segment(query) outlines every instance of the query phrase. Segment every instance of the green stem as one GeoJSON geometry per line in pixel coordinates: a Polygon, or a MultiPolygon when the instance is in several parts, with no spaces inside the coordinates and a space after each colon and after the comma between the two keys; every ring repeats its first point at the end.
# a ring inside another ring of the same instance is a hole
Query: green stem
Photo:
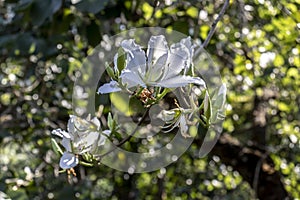
{"type": "Polygon", "coordinates": [[[83,161],[79,161],[79,164],[84,165],[82,166],[93,167],[93,164],[92,163],[88,163],[83,161]]]}
{"type": "Polygon", "coordinates": [[[165,88],[164,88],[163,92],[157,95],[156,102],[162,99],[170,90],[171,89],[165,88]]]}
{"type": "Polygon", "coordinates": [[[204,128],[208,128],[209,126],[203,123],[203,122],[200,118],[198,121],[204,128]]]}

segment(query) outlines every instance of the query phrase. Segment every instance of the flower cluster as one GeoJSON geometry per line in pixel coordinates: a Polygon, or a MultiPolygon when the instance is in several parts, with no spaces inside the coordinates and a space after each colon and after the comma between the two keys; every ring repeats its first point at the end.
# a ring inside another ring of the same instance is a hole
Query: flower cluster
{"type": "Polygon", "coordinates": [[[147,51],[146,53],[141,46],[137,45],[133,39],[125,40],[120,44],[126,55],[125,67],[123,68],[117,67],[124,65],[119,63],[118,57],[123,55],[116,54],[114,60],[114,80],[109,83],[102,85],[97,92],[102,94],[121,91],[124,86],[129,89],[139,86],[144,88],[151,87],[176,88],[185,86],[191,83],[196,84],[202,87],[205,87],[205,82],[199,77],[193,77],[186,74],[192,66],[193,48],[190,37],[183,39],[178,43],[172,44],[169,48],[164,36],[161,35],[157,36],[152,36],[149,41],[147,51]]]}
{"type": "MultiPolygon", "coordinates": [[[[102,94],[124,92],[132,99],[134,103],[142,106],[146,115],[152,105],[168,104],[167,109],[160,111],[155,118],[162,120],[161,132],[170,132],[175,129],[179,130],[183,137],[190,137],[189,127],[201,125],[206,128],[215,123],[224,117],[224,109],[226,94],[226,88],[224,84],[217,88],[214,93],[210,96],[205,82],[202,78],[195,76],[193,60],[194,48],[190,37],[185,38],[169,46],[163,35],[159,35],[150,37],[147,48],[140,46],[132,39],[122,41],[118,53],[114,56],[113,65],[107,64],[106,70],[111,79],[109,83],[106,83],[100,86],[97,93],[102,94]]],[[[106,120],[106,124],[109,129],[102,131],[100,121],[95,117],[91,119],[90,115],[86,120],[71,114],[66,132],[60,129],[52,130],[52,134],[61,138],[60,145],[52,138],[54,149],[62,155],[60,162],[60,167],[64,169],[71,169],[77,165],[86,161],[91,164],[95,160],[94,156],[105,142],[108,137],[117,136],[119,141],[121,135],[118,131],[118,120],[109,113],[106,120]],[[60,149],[62,145],[64,152],[60,149]]],[[[121,140],[120,145],[126,142],[134,133],[134,131],[129,137],[121,140]]]]}
{"type": "Polygon", "coordinates": [[[101,126],[99,120],[95,117],[91,120],[89,115],[87,119],[82,119],[79,117],[70,114],[70,118],[68,122],[67,130],[68,132],[58,129],[52,131],[52,134],[57,136],[61,138],[61,144],[64,148],[66,152],[62,152],[59,148],[59,151],[62,155],[60,162],[60,167],[63,169],[69,169],[75,167],[79,162],[78,155],[83,155],[87,153],[93,154],[97,149],[99,147],[105,144],[105,140],[110,134],[110,130],[101,131],[101,126]]]}

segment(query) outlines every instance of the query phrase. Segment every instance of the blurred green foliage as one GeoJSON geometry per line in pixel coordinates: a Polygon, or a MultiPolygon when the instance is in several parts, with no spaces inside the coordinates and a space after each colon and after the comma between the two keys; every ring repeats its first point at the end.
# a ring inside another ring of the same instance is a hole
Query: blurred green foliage
{"type": "MultiPolygon", "coordinates": [[[[5,194],[12,199],[175,199],[255,199],[255,188],[233,167],[222,162],[223,158],[213,154],[201,159],[194,157],[199,147],[196,143],[174,164],[155,172],[131,175],[111,169],[102,165],[95,168],[77,167],[78,176],[72,179],[73,184],[68,184],[67,173],[59,174],[59,157],[52,151],[50,131],[58,127],[65,128],[71,110],[73,85],[76,77],[76,72],[81,66],[83,60],[103,38],[133,27],[156,26],[179,31],[188,35],[195,39],[205,40],[212,23],[224,1],[195,0],[191,1],[170,0],[154,1],[139,0],[109,1],[84,0],[77,3],[73,0],[2,0],[0,4],[0,133],[0,199],[5,198],[5,194]]],[[[228,133],[239,141],[242,147],[253,143],[268,152],[274,164],[274,169],[282,175],[280,179],[291,198],[300,199],[300,89],[300,0],[294,0],[237,0],[231,2],[207,49],[220,69],[225,82],[228,87],[228,103],[227,116],[224,125],[224,133],[228,133]]]]}

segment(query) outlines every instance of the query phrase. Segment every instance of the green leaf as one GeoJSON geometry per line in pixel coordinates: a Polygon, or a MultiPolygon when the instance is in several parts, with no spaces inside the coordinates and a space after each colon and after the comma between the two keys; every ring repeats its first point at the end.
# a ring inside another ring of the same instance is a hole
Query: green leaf
{"type": "Polygon", "coordinates": [[[211,102],[208,92],[206,91],[204,99],[204,114],[206,118],[207,122],[208,123],[209,123],[212,112],[211,102]]]}
{"type": "Polygon", "coordinates": [[[130,115],[143,115],[145,111],[145,109],[142,102],[137,98],[134,96],[130,98],[129,103],[129,111],[130,115]]]}
{"type": "Polygon", "coordinates": [[[115,92],[110,94],[110,99],[114,107],[121,112],[126,116],[130,116],[129,107],[129,99],[128,94],[117,92],[115,92]]]}
{"type": "Polygon", "coordinates": [[[108,116],[108,123],[107,124],[109,128],[112,132],[116,129],[115,128],[116,123],[112,117],[111,113],[109,113],[108,116]]]}
{"type": "Polygon", "coordinates": [[[125,64],[126,57],[125,52],[122,48],[121,48],[119,48],[118,51],[117,66],[117,67],[120,73],[125,67],[126,62],[125,64]]]}
{"type": "Polygon", "coordinates": [[[104,9],[106,4],[110,1],[108,0],[100,0],[102,1],[96,0],[83,0],[76,4],[75,5],[75,6],[79,11],[92,13],[95,14],[104,9]]]}
{"type": "Polygon", "coordinates": [[[55,139],[53,138],[51,138],[51,141],[52,147],[55,153],[59,155],[63,155],[63,152],[59,145],[57,143],[55,139]]]}
{"type": "Polygon", "coordinates": [[[62,4],[62,0],[35,0],[33,4],[32,5],[31,11],[32,23],[35,25],[39,26],[43,24],[46,19],[50,17],[56,12],[59,10],[62,4]]]}
{"type": "Polygon", "coordinates": [[[223,109],[226,99],[226,87],[224,83],[223,85],[221,85],[218,92],[213,95],[217,95],[216,99],[217,100],[213,101],[213,107],[217,109],[223,109]]]}
{"type": "Polygon", "coordinates": [[[114,79],[115,78],[115,74],[114,71],[110,65],[106,62],[105,64],[106,68],[106,71],[110,77],[114,79]]]}
{"type": "Polygon", "coordinates": [[[11,199],[26,200],[28,200],[29,199],[26,193],[26,190],[22,188],[18,188],[17,190],[9,190],[7,193],[8,196],[12,198],[11,199]]]}

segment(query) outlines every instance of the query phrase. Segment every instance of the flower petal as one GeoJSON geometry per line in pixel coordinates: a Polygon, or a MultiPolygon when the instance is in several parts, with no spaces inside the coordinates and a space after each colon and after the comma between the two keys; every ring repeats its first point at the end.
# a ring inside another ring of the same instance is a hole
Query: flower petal
{"type": "Polygon", "coordinates": [[[61,129],[56,129],[52,131],[51,134],[61,137],[61,138],[66,137],[70,137],[70,134],[67,132],[61,129]]]}
{"type": "Polygon", "coordinates": [[[196,84],[201,86],[205,87],[205,83],[202,79],[198,77],[194,77],[182,75],[179,75],[168,79],[162,80],[157,83],[156,86],[162,87],[171,88],[181,87],[186,85],[190,83],[196,84]]]}
{"type": "Polygon", "coordinates": [[[99,87],[97,94],[98,93],[103,94],[115,92],[121,91],[121,88],[119,87],[117,82],[113,80],[109,83],[107,83],[99,87]]]}
{"type": "Polygon", "coordinates": [[[66,152],[65,151],[61,158],[59,164],[62,169],[69,169],[75,167],[79,162],[78,158],[72,153],[66,152]]]}
{"type": "Polygon", "coordinates": [[[73,133],[75,132],[75,124],[74,120],[76,116],[72,115],[70,115],[70,119],[69,117],[67,128],[68,132],[72,134],[73,137],[73,133]]]}
{"type": "Polygon", "coordinates": [[[194,45],[193,47],[192,43],[190,35],[189,37],[181,39],[180,43],[184,45],[187,49],[188,51],[189,49],[189,54],[190,58],[192,58],[194,51],[194,45]]]}
{"type": "Polygon", "coordinates": [[[72,152],[72,150],[71,139],[69,138],[63,137],[62,141],[61,142],[62,146],[64,147],[66,151],[72,152]]]}
{"type": "Polygon", "coordinates": [[[181,45],[182,43],[188,51],[188,57],[185,68],[184,69],[184,73],[185,75],[193,63],[192,61],[194,52],[194,46],[192,44],[191,38],[190,36],[186,38],[184,38],[180,41],[181,45]]]}
{"type": "MultiPolygon", "coordinates": [[[[98,142],[98,146],[100,146],[104,145],[107,138],[106,136],[101,135],[99,141],[98,142]]],[[[108,136],[112,133],[111,132],[110,130],[104,130],[102,133],[108,136]]]]}
{"type": "Polygon", "coordinates": [[[164,36],[162,35],[158,35],[160,36],[152,36],[149,41],[148,44],[147,55],[148,61],[148,65],[146,77],[147,77],[146,83],[152,85],[152,82],[154,82],[161,78],[162,78],[166,64],[168,57],[169,48],[164,36]]]}
{"type": "Polygon", "coordinates": [[[157,82],[157,81],[162,79],[164,74],[164,72],[166,68],[166,63],[168,56],[168,54],[165,54],[159,58],[154,65],[150,65],[147,74],[147,79],[145,80],[146,84],[153,85],[153,83],[157,82]]]}
{"type": "Polygon", "coordinates": [[[128,53],[127,60],[127,64],[126,69],[133,70],[134,68],[136,72],[137,70],[140,74],[145,75],[146,67],[146,58],[145,53],[140,46],[135,43],[133,39],[129,39],[131,40],[126,40],[122,41],[121,45],[125,52],[128,53]]]}
{"type": "Polygon", "coordinates": [[[118,70],[117,63],[118,65],[118,58],[119,56],[117,52],[114,57],[114,71],[117,72],[118,70]]]}
{"type": "Polygon", "coordinates": [[[122,74],[120,76],[122,80],[123,84],[127,84],[127,88],[129,88],[139,85],[143,87],[146,87],[145,83],[143,81],[137,72],[126,69],[125,68],[122,72],[122,74]]]}
{"type": "Polygon", "coordinates": [[[190,58],[189,57],[189,51],[184,45],[180,43],[176,43],[176,44],[171,45],[170,49],[170,53],[168,57],[168,62],[167,60],[168,65],[166,67],[165,73],[163,79],[167,79],[177,75],[186,67],[189,62],[191,62],[190,58]]]}
{"type": "MultiPolygon", "coordinates": [[[[167,55],[169,50],[167,42],[164,36],[162,35],[158,35],[160,36],[151,36],[150,40],[149,38],[147,53],[148,63],[149,66],[153,65],[157,64],[156,63],[162,56],[167,55]]],[[[165,64],[164,62],[163,64],[165,64]]]]}
{"type": "Polygon", "coordinates": [[[100,130],[101,126],[100,122],[97,117],[95,117],[89,121],[98,128],[95,129],[100,130]]]}
{"type": "Polygon", "coordinates": [[[167,123],[171,123],[175,118],[176,113],[175,110],[162,110],[158,115],[157,117],[161,119],[165,122],[167,123]]]}
{"type": "Polygon", "coordinates": [[[188,133],[188,127],[186,118],[184,114],[181,114],[179,121],[180,119],[180,130],[183,137],[190,137],[190,135],[188,133]]]}
{"type": "Polygon", "coordinates": [[[96,147],[96,141],[98,141],[100,136],[99,132],[88,132],[88,133],[81,137],[80,138],[75,144],[74,142],[74,148],[75,146],[78,151],[78,154],[82,154],[88,152],[94,151],[96,147]]]}

